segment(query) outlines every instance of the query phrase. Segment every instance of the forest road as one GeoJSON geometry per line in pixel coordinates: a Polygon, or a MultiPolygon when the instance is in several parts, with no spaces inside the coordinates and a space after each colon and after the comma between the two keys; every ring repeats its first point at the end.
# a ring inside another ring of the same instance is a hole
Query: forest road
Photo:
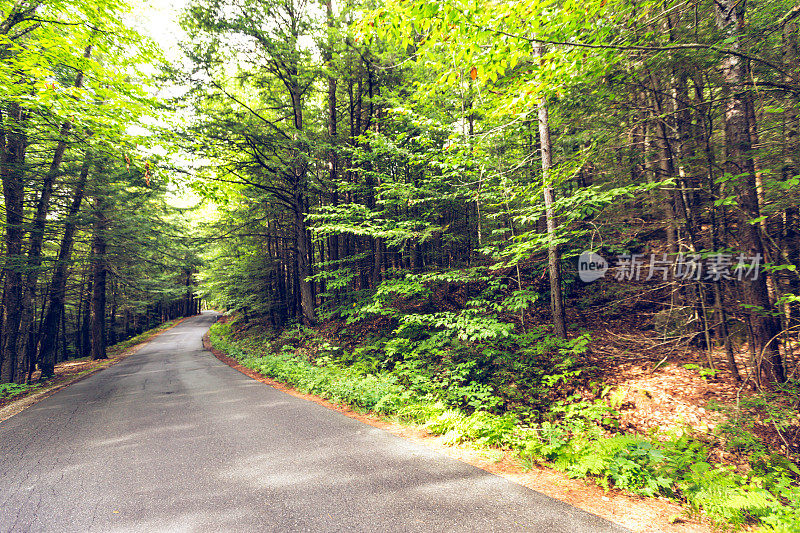
{"type": "Polygon", "coordinates": [[[201,338],[217,316],[207,311],[162,334],[129,358],[61,391],[0,424],[0,532],[107,532],[410,531],[621,532],[626,530],[603,519],[320,406],[266,386],[221,363],[202,347],[201,338]]]}

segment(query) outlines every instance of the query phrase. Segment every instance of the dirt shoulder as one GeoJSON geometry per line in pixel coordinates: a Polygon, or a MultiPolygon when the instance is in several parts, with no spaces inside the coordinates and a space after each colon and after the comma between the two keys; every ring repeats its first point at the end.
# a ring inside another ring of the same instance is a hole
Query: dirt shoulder
{"type": "MultiPolygon", "coordinates": [[[[121,361],[134,354],[157,336],[175,327],[186,319],[181,319],[169,327],[154,333],[141,342],[115,353],[112,348],[107,359],[95,361],[87,358],[62,362],[56,365],[54,377],[34,388],[0,400],[0,423],[8,419],[29,407],[65,388],[121,361]]],[[[38,372],[33,374],[36,380],[38,372]]]]}
{"type": "Polygon", "coordinates": [[[571,479],[561,472],[541,467],[525,470],[513,456],[501,450],[481,450],[464,446],[448,446],[443,443],[443,437],[431,435],[418,427],[400,424],[394,421],[371,414],[358,413],[347,406],[332,403],[317,396],[301,392],[245,367],[224,353],[212,347],[207,333],[203,339],[204,347],[215,355],[219,360],[250,377],[296,397],[311,401],[377,428],[383,429],[395,435],[436,450],[440,453],[503,477],[509,480],[641,533],[704,533],[713,531],[711,527],[687,516],[686,509],[664,498],[647,498],[634,496],[612,489],[608,491],[582,480],[571,479]]]}

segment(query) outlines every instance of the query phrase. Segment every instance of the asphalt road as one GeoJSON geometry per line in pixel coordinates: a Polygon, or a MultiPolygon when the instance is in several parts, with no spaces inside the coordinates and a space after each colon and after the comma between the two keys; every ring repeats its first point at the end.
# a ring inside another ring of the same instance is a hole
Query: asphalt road
{"type": "Polygon", "coordinates": [[[128,359],[69,387],[0,424],[0,531],[108,532],[331,531],[428,531],[621,532],[625,530],[600,518],[312,403],[286,394],[251,379],[220,362],[202,348],[201,337],[216,317],[208,312],[167,331],[128,359]]]}

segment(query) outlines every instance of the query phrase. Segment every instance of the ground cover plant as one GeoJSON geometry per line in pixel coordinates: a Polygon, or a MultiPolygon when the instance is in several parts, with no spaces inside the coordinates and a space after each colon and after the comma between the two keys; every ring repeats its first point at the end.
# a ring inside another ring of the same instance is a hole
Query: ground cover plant
{"type": "MultiPolygon", "coordinates": [[[[430,346],[416,352],[404,342],[403,359],[397,359],[395,343],[380,338],[352,350],[332,344],[313,329],[298,327],[275,336],[255,327],[239,334],[230,323],[213,325],[210,335],[211,344],[247,367],[293,387],[360,410],[387,415],[404,422],[416,424],[448,443],[500,448],[513,451],[522,466],[547,465],[563,471],[570,477],[591,479],[606,489],[613,487],[643,496],[666,496],[686,504],[690,511],[700,513],[725,529],[754,525],[769,531],[796,531],[800,518],[797,481],[800,475],[795,463],[762,447],[759,453],[751,453],[746,471],[714,460],[711,451],[715,443],[687,428],[672,434],[633,434],[620,431],[618,420],[619,400],[608,387],[594,398],[585,400],[579,393],[565,396],[558,391],[565,385],[577,386],[581,371],[573,364],[557,368],[536,381],[540,397],[549,396],[553,402],[535,401],[524,406],[499,392],[469,366],[456,359],[438,357],[435,371],[430,363],[430,346]]],[[[533,352],[540,354],[554,348],[559,355],[570,353],[579,358],[586,341],[563,343],[542,334],[533,352]]],[[[447,351],[440,338],[436,345],[447,351]]]]}

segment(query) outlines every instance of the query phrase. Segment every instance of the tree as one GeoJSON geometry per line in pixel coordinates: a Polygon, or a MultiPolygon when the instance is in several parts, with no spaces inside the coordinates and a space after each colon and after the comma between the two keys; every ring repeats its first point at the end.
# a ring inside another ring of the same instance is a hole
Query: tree
{"type": "Polygon", "coordinates": [[[236,3],[194,2],[190,8],[184,23],[201,43],[190,52],[191,57],[208,76],[219,97],[224,98],[257,125],[258,130],[240,131],[238,140],[247,160],[231,161],[235,181],[243,178],[235,173],[240,165],[255,166],[256,180],[244,178],[242,182],[285,206],[291,216],[294,241],[295,281],[298,285],[303,321],[308,324],[315,324],[315,294],[310,280],[313,250],[305,220],[308,209],[309,138],[305,118],[305,98],[317,74],[309,64],[309,50],[303,49],[301,39],[309,34],[310,24],[305,3],[289,0],[248,5],[236,3]],[[216,54],[224,51],[225,44],[229,38],[245,39],[253,54],[242,62],[254,68],[234,73],[241,81],[251,80],[269,103],[265,109],[254,109],[246,102],[247,97],[235,95],[225,68],[220,68],[216,54]],[[280,20],[281,24],[273,24],[271,20],[280,20]]]}
{"type": "MultiPolygon", "coordinates": [[[[149,186],[155,173],[138,155],[141,140],[126,131],[145,114],[155,114],[155,100],[144,92],[144,78],[133,79],[141,62],[157,60],[158,52],[136,32],[125,27],[123,15],[128,6],[99,0],[0,2],[0,30],[3,67],[0,71],[2,98],[0,138],[0,173],[3,181],[4,247],[2,278],[4,289],[0,335],[0,381],[22,381],[29,378],[38,352],[44,377],[50,375],[58,358],[57,345],[62,345],[62,357],[68,356],[68,338],[75,334],[71,349],[78,351],[88,345],[77,332],[88,331],[89,305],[84,302],[89,286],[94,289],[97,355],[102,355],[106,329],[114,340],[118,282],[111,278],[112,308],[110,314],[101,303],[106,294],[99,261],[94,276],[87,276],[90,252],[85,246],[86,212],[80,209],[88,180],[99,176],[92,172],[92,159],[108,161],[118,182],[124,180],[126,185],[110,190],[112,205],[139,181],[149,186]],[[70,285],[70,278],[81,276],[81,281],[70,285]]],[[[102,232],[96,232],[96,250],[101,251],[102,232]]],[[[181,300],[185,297],[186,279],[180,279],[181,300]]],[[[160,186],[157,193],[163,196],[166,191],[160,186]]]]}
{"type": "MultiPolygon", "coordinates": [[[[752,148],[748,108],[752,106],[747,81],[748,66],[746,60],[739,56],[730,53],[724,57],[720,65],[726,90],[725,123],[726,174],[736,182],[735,187],[740,208],[737,217],[742,248],[749,257],[765,257],[760,226],[755,223],[761,217],[757,192],[755,170],[751,152],[752,148]]],[[[776,319],[770,312],[772,305],[768,295],[765,275],[754,280],[746,280],[743,285],[745,300],[750,309],[749,318],[753,333],[754,348],[759,355],[760,370],[770,381],[781,382],[786,380],[782,357],[775,342],[780,332],[780,327],[776,319]]],[[[721,2],[716,5],[715,17],[718,27],[726,33],[732,41],[732,49],[737,51],[746,7],[745,2],[721,2]]]]}

